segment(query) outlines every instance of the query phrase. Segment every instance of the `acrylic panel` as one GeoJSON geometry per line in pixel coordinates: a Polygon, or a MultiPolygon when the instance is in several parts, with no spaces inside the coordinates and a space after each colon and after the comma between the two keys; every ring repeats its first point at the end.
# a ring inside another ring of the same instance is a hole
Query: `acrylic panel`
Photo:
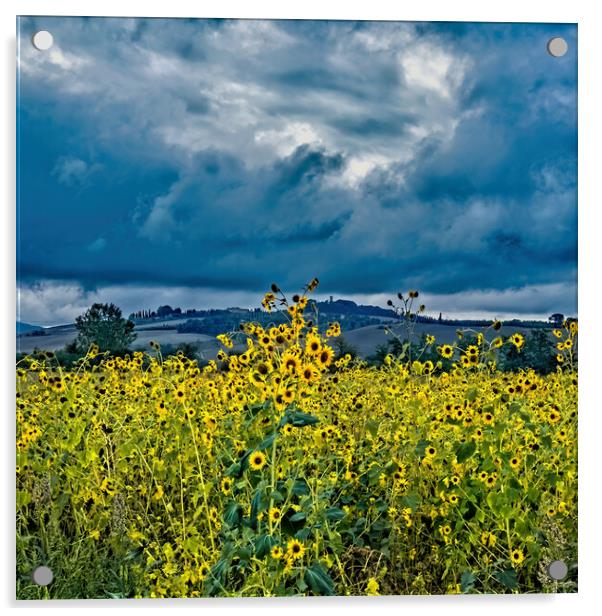
{"type": "Polygon", "coordinates": [[[18,17],[17,116],[16,594],[19,599],[210,597],[577,592],[577,28],[575,24],[18,17]]]}

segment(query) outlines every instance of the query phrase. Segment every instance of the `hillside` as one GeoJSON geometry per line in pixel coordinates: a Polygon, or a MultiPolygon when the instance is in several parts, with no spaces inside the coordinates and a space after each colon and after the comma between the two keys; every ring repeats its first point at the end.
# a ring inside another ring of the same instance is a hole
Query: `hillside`
{"type": "Polygon", "coordinates": [[[25,334],[30,333],[36,331],[42,331],[43,329],[42,327],[23,322],[17,321],[16,324],[16,331],[17,335],[25,334]]]}

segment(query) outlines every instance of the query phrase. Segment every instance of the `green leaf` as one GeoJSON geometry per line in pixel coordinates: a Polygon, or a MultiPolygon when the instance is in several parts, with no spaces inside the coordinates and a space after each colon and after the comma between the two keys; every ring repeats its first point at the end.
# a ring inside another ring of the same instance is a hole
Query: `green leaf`
{"type": "Polygon", "coordinates": [[[300,592],[304,593],[307,591],[308,587],[307,583],[302,579],[298,579],[296,586],[300,592]]]}
{"type": "Polygon", "coordinates": [[[389,522],[381,519],[374,522],[371,526],[371,531],[379,532],[379,533],[391,528],[391,526],[389,522]]]}
{"type": "Polygon", "coordinates": [[[280,491],[276,490],[275,489],[272,493],[272,498],[275,503],[282,502],[285,500],[283,495],[280,491]]]}
{"type": "Polygon", "coordinates": [[[494,580],[495,579],[500,583],[508,588],[512,589],[516,589],[518,585],[517,575],[515,569],[509,569],[493,573],[494,580]]]}
{"type": "Polygon", "coordinates": [[[231,563],[231,554],[222,557],[211,569],[204,583],[204,588],[209,595],[213,596],[221,593],[224,591],[223,584],[227,572],[231,563]]]}
{"type": "Polygon", "coordinates": [[[252,525],[256,525],[258,513],[265,509],[267,504],[264,501],[263,489],[257,489],[252,500],[251,505],[250,520],[252,525]]]}
{"type": "Polygon", "coordinates": [[[552,440],[550,436],[549,435],[545,435],[540,438],[540,443],[547,449],[551,449],[552,445],[552,440]]]}
{"type": "Polygon", "coordinates": [[[522,492],[523,488],[519,481],[514,477],[511,477],[509,481],[509,486],[515,490],[519,491],[517,492],[522,492]]]}
{"type": "Polygon", "coordinates": [[[105,591],[108,597],[112,599],[124,599],[125,597],[125,595],[121,593],[114,593],[107,591],[105,591]]]}
{"type": "Polygon", "coordinates": [[[67,492],[62,492],[55,502],[53,507],[51,511],[51,518],[55,520],[59,520],[67,504],[69,503],[71,495],[67,492]]]}
{"type": "Polygon", "coordinates": [[[366,474],[368,481],[368,485],[375,485],[379,482],[381,473],[383,469],[376,465],[370,468],[366,474]]]}
{"type": "Polygon", "coordinates": [[[414,513],[416,511],[420,503],[420,499],[418,495],[414,494],[409,494],[402,497],[401,501],[404,507],[411,508],[414,513]]]}
{"type": "Polygon", "coordinates": [[[345,512],[341,509],[336,507],[331,507],[325,511],[325,516],[327,520],[332,521],[338,521],[342,520],[345,516],[345,512]]]}
{"type": "Polygon", "coordinates": [[[297,478],[294,482],[292,489],[292,494],[298,496],[303,496],[311,494],[309,487],[306,481],[301,478],[297,478]]]}
{"type": "Polygon", "coordinates": [[[372,437],[375,438],[378,432],[379,427],[379,423],[375,421],[371,420],[370,420],[365,423],[365,427],[372,437]]]}
{"type": "Polygon", "coordinates": [[[27,491],[21,490],[17,490],[16,501],[17,507],[21,507],[26,506],[31,502],[31,494],[27,491]]]}
{"type": "Polygon", "coordinates": [[[268,399],[268,401],[261,403],[255,403],[249,406],[248,411],[251,417],[255,417],[259,412],[269,409],[271,403],[268,399]]]}
{"type": "Polygon", "coordinates": [[[229,477],[236,476],[236,477],[240,476],[242,470],[242,466],[241,464],[237,462],[238,463],[234,463],[226,470],[224,474],[229,477]]]}
{"type": "Polygon", "coordinates": [[[474,585],[476,581],[476,576],[471,571],[467,571],[462,573],[460,583],[462,593],[466,593],[473,589],[474,585]]]}
{"type": "Polygon", "coordinates": [[[320,595],[331,596],[335,594],[334,583],[325,568],[317,562],[306,570],[304,578],[307,584],[316,595],[320,595]]]}
{"type": "Polygon", "coordinates": [[[291,522],[295,522],[299,521],[307,519],[306,518],[306,514],[302,511],[298,511],[289,518],[291,522]]]}
{"type": "Polygon", "coordinates": [[[289,423],[295,427],[303,427],[319,423],[319,419],[314,416],[310,414],[295,410],[293,411],[288,411],[282,419],[280,423],[280,427],[288,423],[289,423]]]}
{"type": "Polygon", "coordinates": [[[477,513],[477,509],[474,503],[470,499],[461,507],[461,513],[464,520],[469,520],[473,518],[477,513]]]}
{"type": "Polygon", "coordinates": [[[478,395],[478,390],[476,387],[472,387],[474,388],[469,389],[466,394],[466,399],[470,402],[474,402],[476,399],[478,395]]]}
{"type": "Polygon", "coordinates": [[[294,536],[298,539],[302,541],[306,541],[308,538],[310,534],[311,530],[309,527],[306,527],[296,532],[294,536]]]}
{"type": "Polygon", "coordinates": [[[270,551],[274,545],[276,545],[277,541],[275,538],[269,535],[260,535],[255,541],[255,553],[258,558],[264,558],[270,551]]]}
{"type": "Polygon", "coordinates": [[[468,442],[460,444],[456,449],[456,457],[458,463],[462,463],[472,456],[476,450],[476,444],[474,440],[470,440],[468,442]]]}
{"type": "Polygon", "coordinates": [[[256,450],[262,451],[267,449],[272,446],[278,434],[278,432],[277,431],[267,437],[257,446],[256,450]]]}
{"type": "Polygon", "coordinates": [[[243,511],[241,506],[237,502],[232,501],[226,508],[224,513],[223,518],[224,523],[231,527],[239,526],[242,520],[242,515],[243,511]]]}
{"type": "Polygon", "coordinates": [[[489,506],[494,513],[499,513],[501,508],[501,504],[499,494],[494,492],[490,492],[486,497],[486,501],[489,506]]]}
{"type": "Polygon", "coordinates": [[[243,565],[247,564],[250,559],[252,555],[250,549],[245,546],[241,546],[234,553],[234,557],[239,559],[239,564],[243,565]]]}
{"type": "Polygon", "coordinates": [[[520,403],[516,402],[512,402],[508,407],[509,413],[507,414],[511,415],[515,413],[519,412],[522,410],[522,406],[520,403]]]}
{"type": "Polygon", "coordinates": [[[429,441],[422,439],[420,440],[419,440],[416,446],[415,451],[416,455],[421,458],[424,457],[426,448],[429,443],[429,441]]]}
{"type": "Polygon", "coordinates": [[[134,560],[140,557],[144,552],[144,546],[140,546],[135,548],[128,551],[125,556],[124,559],[125,562],[129,562],[134,560]]]}

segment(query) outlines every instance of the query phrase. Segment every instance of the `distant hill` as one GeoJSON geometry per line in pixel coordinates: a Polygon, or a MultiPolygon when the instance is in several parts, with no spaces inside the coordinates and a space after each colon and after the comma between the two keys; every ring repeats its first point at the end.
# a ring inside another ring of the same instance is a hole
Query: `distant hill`
{"type": "Polygon", "coordinates": [[[357,305],[353,300],[336,299],[336,300],[316,302],[310,299],[310,305],[316,305],[319,313],[328,314],[339,314],[343,315],[348,314],[359,314],[373,316],[386,317],[390,318],[394,316],[394,312],[389,308],[385,309],[377,306],[365,305],[357,305]]]}
{"type": "Polygon", "coordinates": [[[31,333],[35,331],[43,331],[43,328],[39,326],[17,321],[16,324],[16,331],[17,335],[31,333]]]}

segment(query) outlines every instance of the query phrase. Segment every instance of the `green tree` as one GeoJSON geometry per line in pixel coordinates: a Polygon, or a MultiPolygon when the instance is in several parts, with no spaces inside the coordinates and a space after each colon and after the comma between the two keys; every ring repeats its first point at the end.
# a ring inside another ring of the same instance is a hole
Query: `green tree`
{"type": "Polygon", "coordinates": [[[335,351],[337,359],[344,356],[344,355],[349,354],[353,358],[358,357],[359,353],[356,347],[350,343],[342,335],[338,337],[333,339],[332,343],[331,343],[335,351]]]}
{"type": "Polygon", "coordinates": [[[541,374],[547,374],[554,371],[557,367],[557,363],[552,339],[548,330],[540,329],[530,331],[525,337],[525,346],[519,351],[512,345],[505,345],[502,350],[500,360],[502,370],[507,371],[516,371],[520,369],[527,369],[531,368],[541,374]]]}
{"type": "Polygon", "coordinates": [[[84,314],[77,317],[75,323],[78,333],[76,342],[78,348],[85,353],[92,344],[96,344],[101,351],[106,351],[117,353],[125,351],[137,336],[133,331],[135,323],[122,317],[121,309],[113,304],[94,303],[84,314]]]}

